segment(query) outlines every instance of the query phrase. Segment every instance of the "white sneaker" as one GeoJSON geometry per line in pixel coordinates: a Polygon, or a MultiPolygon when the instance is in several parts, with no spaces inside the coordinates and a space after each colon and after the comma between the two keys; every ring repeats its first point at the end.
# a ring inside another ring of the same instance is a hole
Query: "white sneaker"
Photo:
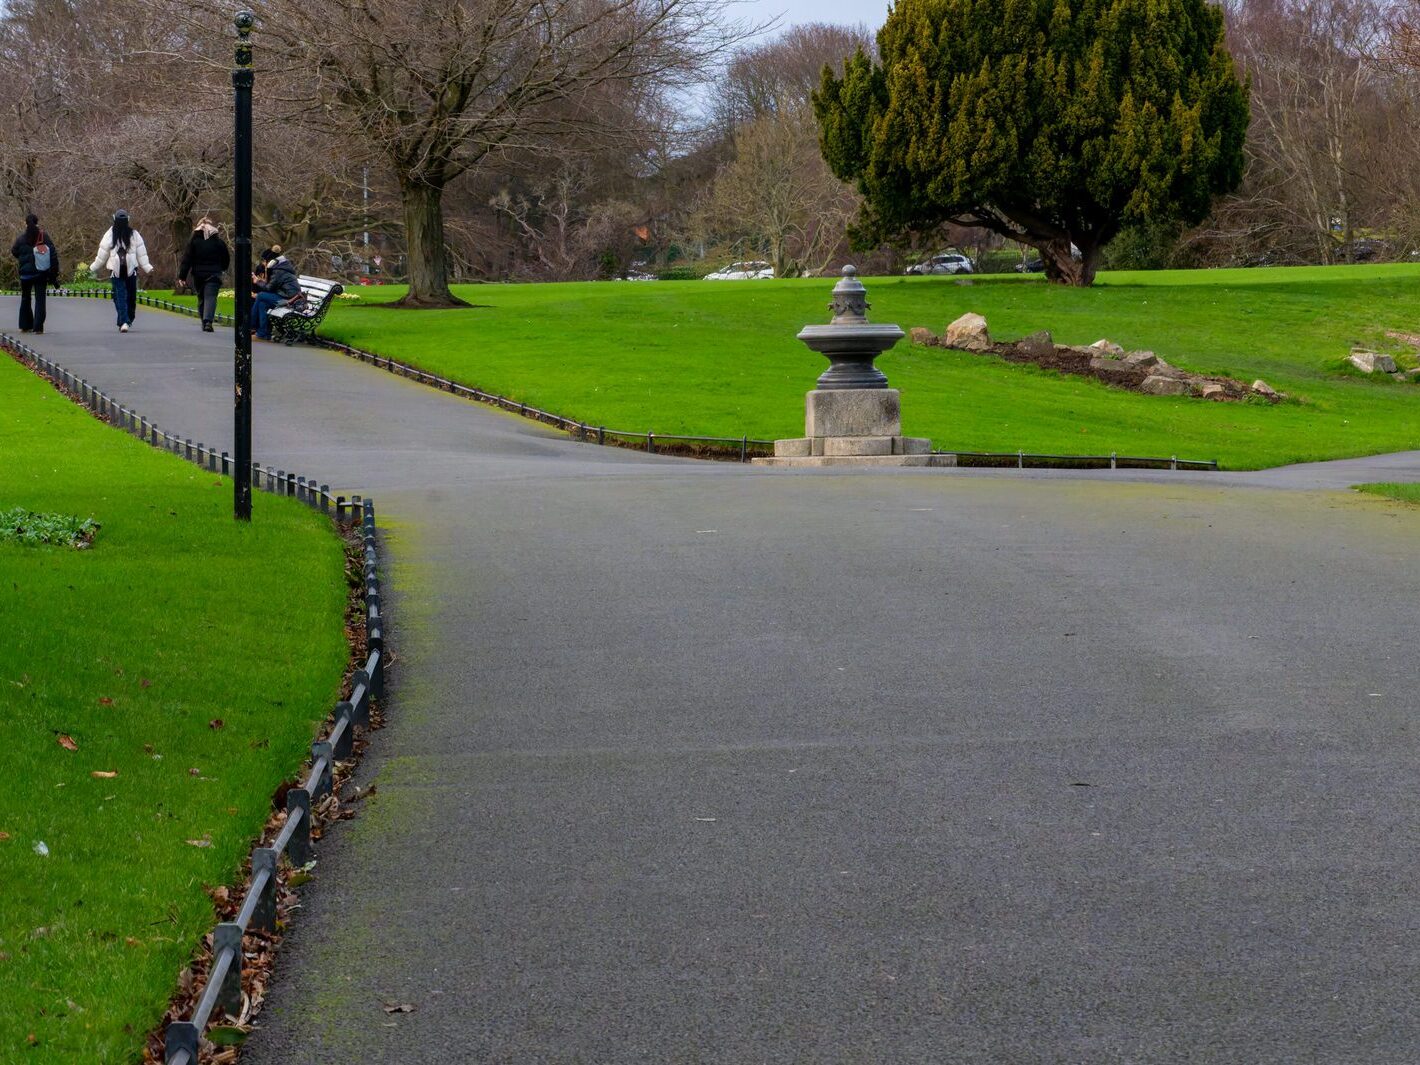
{"type": "Polygon", "coordinates": [[[120,325],[120,333],[127,333],[129,330],[128,324],[120,325]]]}

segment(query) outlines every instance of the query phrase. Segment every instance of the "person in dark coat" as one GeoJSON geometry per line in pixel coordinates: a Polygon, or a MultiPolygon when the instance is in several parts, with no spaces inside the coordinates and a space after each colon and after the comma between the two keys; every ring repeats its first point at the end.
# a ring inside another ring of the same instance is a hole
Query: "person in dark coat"
{"type": "Polygon", "coordinates": [[[218,294],[222,277],[230,266],[230,251],[210,217],[204,216],[197,224],[184,253],[179,269],[178,280],[179,287],[187,285],[190,274],[192,288],[198,299],[199,313],[203,331],[212,332],[218,294]]]}
{"type": "Polygon", "coordinates": [[[18,326],[22,333],[43,334],[46,320],[46,287],[50,285],[58,287],[60,273],[58,253],[46,233],[39,227],[37,215],[29,214],[26,218],[26,226],[12,247],[11,254],[17,260],[21,287],[21,299],[18,326]]]}
{"type": "Polygon", "coordinates": [[[256,294],[251,309],[251,326],[258,339],[270,340],[269,313],[275,307],[285,305],[300,305],[305,299],[301,288],[295,266],[286,256],[278,254],[274,259],[266,264],[265,281],[256,294]]]}

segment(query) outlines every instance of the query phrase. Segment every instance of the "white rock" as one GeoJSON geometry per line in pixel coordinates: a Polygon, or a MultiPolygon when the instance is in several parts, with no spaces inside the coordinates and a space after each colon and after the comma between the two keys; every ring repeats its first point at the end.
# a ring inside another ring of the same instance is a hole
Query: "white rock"
{"type": "Polygon", "coordinates": [[[1365,351],[1353,351],[1347,360],[1351,365],[1365,373],[1381,372],[1386,373],[1395,373],[1397,368],[1392,356],[1383,354],[1365,351]]]}
{"type": "Polygon", "coordinates": [[[946,328],[945,339],[945,346],[974,351],[988,350],[991,346],[991,340],[986,319],[981,315],[969,312],[953,322],[946,328]]]}
{"type": "Polygon", "coordinates": [[[1225,399],[1227,394],[1226,390],[1223,385],[1213,382],[1203,382],[1199,387],[1199,397],[1206,399],[1225,399]]]}
{"type": "Polygon", "coordinates": [[[1117,358],[1123,355],[1124,351],[1123,347],[1106,339],[1102,338],[1088,346],[1099,352],[1106,357],[1117,358]]]}
{"type": "Polygon", "coordinates": [[[1280,395],[1264,381],[1261,379],[1256,379],[1251,386],[1251,391],[1256,394],[1271,399],[1276,398],[1280,395]]]}

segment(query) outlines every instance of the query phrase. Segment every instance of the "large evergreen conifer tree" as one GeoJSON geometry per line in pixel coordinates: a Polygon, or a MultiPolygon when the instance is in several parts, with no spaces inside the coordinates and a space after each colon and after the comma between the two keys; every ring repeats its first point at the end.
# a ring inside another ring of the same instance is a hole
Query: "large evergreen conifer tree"
{"type": "Polygon", "coordinates": [[[1196,223],[1205,217],[1214,196],[1233,190],[1241,179],[1248,114],[1247,93],[1224,43],[1223,12],[1207,0],[898,0],[878,36],[880,61],[874,64],[862,51],[849,61],[841,79],[827,69],[814,99],[824,156],[840,179],[855,181],[867,201],[855,233],[870,242],[950,221],[982,226],[1039,248],[1051,280],[1078,285],[1092,284],[1101,249],[1127,224],[1150,222],[1196,223]]]}

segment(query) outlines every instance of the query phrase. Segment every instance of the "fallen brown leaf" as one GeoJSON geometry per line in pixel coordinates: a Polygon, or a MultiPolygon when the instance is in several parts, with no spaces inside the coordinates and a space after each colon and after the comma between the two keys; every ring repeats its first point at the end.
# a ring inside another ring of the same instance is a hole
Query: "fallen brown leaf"
{"type": "Polygon", "coordinates": [[[201,772],[199,768],[193,767],[188,770],[190,776],[200,776],[201,772]]]}
{"type": "Polygon", "coordinates": [[[211,841],[206,839],[197,840],[191,839],[184,841],[189,845],[196,847],[205,848],[212,846],[211,841]]]}
{"type": "Polygon", "coordinates": [[[63,748],[70,751],[78,751],[78,744],[68,734],[59,734],[57,737],[57,743],[63,748]]]}
{"type": "Polygon", "coordinates": [[[90,772],[92,777],[100,779],[110,779],[114,778],[118,775],[117,771],[101,771],[98,770],[90,772]]]}
{"type": "Polygon", "coordinates": [[[151,679],[145,678],[140,678],[140,687],[145,689],[151,687],[152,683],[151,679]]]}
{"type": "Polygon", "coordinates": [[[114,701],[111,697],[100,697],[98,701],[101,706],[112,706],[114,701]]]}
{"type": "Polygon", "coordinates": [[[388,1014],[395,1014],[410,1013],[414,1012],[416,1008],[413,1004],[407,1003],[384,1003],[383,1010],[388,1014]]]}
{"type": "Polygon", "coordinates": [[[225,722],[220,718],[215,718],[209,721],[209,728],[216,730],[224,729],[225,722]]]}
{"type": "Polygon", "coordinates": [[[0,831],[0,842],[8,841],[11,837],[8,832],[0,831]]]}

